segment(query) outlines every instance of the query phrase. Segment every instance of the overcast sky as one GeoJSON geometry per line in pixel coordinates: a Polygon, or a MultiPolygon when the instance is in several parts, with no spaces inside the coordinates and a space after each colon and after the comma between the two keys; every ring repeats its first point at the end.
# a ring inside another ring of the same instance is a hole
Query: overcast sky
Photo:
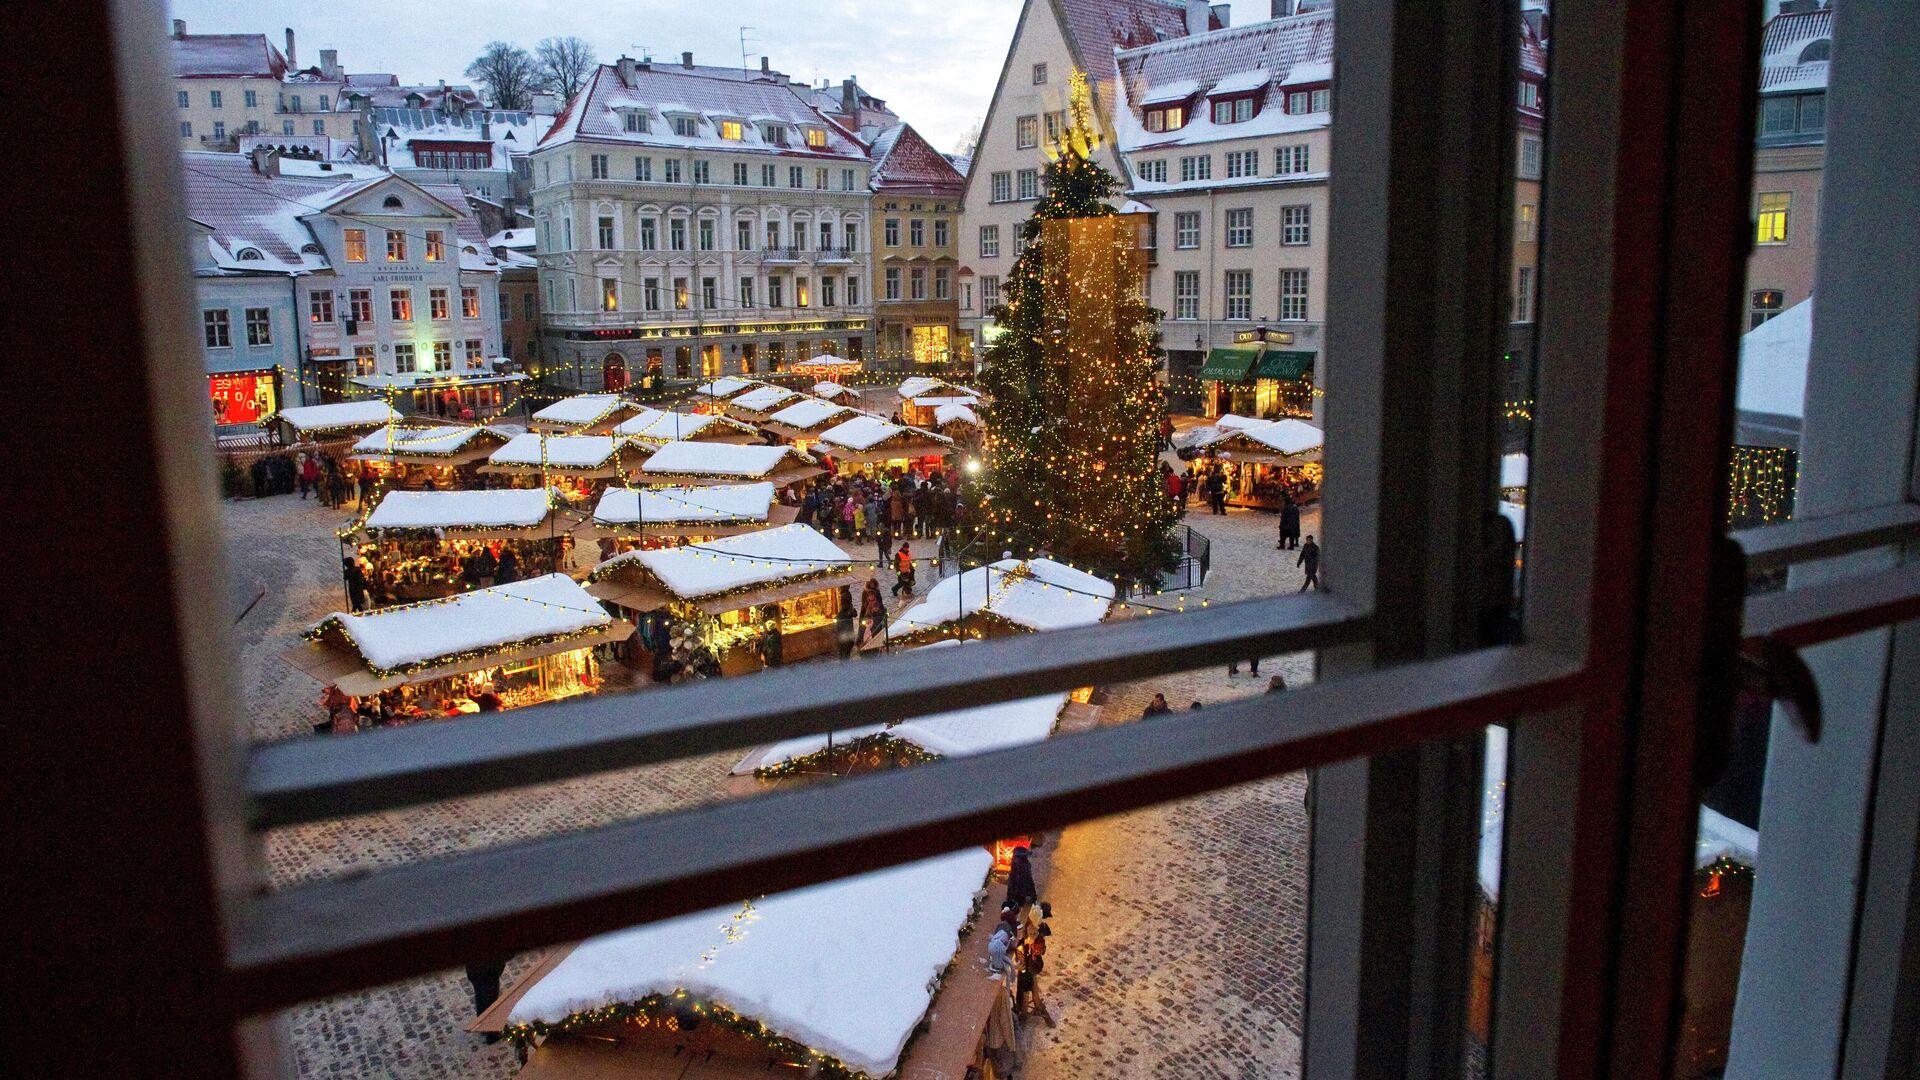
{"type": "Polygon", "coordinates": [[[286,26],[296,31],[298,63],[316,65],[320,48],[337,48],[348,72],[393,72],[406,82],[465,81],[464,70],[486,42],[500,38],[530,49],[542,37],[576,35],[590,41],[603,63],[644,49],[657,59],[673,58],[690,49],[701,64],[738,65],[741,59],[740,26],[750,26],[747,48],[752,67],[764,53],[777,69],[799,80],[841,79],[851,74],[943,151],[951,151],[972,126],[983,118],[1021,6],[1018,0],[470,0],[444,6],[394,4],[391,0],[173,0],[173,17],[184,18],[191,33],[262,32],[281,45],[286,26]]]}

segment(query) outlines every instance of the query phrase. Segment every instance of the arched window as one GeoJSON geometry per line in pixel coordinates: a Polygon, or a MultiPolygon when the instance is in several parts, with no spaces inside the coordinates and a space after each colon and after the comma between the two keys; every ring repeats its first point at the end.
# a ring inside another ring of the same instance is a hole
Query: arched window
{"type": "Polygon", "coordinates": [[[1802,64],[1817,62],[1826,62],[1830,60],[1831,43],[1830,39],[1822,38],[1809,43],[1800,53],[1798,62],[1802,64]]]}
{"type": "Polygon", "coordinates": [[[259,249],[251,247],[240,249],[236,257],[241,261],[261,261],[264,257],[259,249]]]}
{"type": "Polygon", "coordinates": [[[390,195],[383,200],[383,207],[389,209],[401,209],[403,205],[402,201],[398,196],[390,195]]]}

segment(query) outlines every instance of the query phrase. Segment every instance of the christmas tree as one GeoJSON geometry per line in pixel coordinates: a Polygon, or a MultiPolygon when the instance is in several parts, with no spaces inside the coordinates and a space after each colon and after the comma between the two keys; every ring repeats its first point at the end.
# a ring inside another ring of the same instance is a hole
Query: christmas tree
{"type": "Polygon", "coordinates": [[[1119,216],[1108,202],[1119,186],[1115,177],[1091,158],[1098,144],[1085,76],[1077,69],[1070,79],[1069,124],[1050,150],[1043,197],[1021,229],[1024,248],[1002,286],[1002,305],[990,313],[1003,331],[985,352],[981,384],[992,400],[984,415],[986,472],[980,514],[989,545],[1023,556],[1039,552],[1102,574],[1151,583],[1178,555],[1171,533],[1176,517],[1159,472],[1161,398],[1153,376],[1161,360],[1157,312],[1141,299],[1144,256],[1137,241],[1138,220],[1119,216]]]}

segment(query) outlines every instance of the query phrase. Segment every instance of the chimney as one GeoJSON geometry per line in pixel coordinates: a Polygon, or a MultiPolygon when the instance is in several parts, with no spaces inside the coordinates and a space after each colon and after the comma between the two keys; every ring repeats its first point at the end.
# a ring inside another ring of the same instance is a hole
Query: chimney
{"type": "Polygon", "coordinates": [[[172,19],[172,36],[176,39],[183,39],[186,35],[186,24],[185,19],[172,19]]]}
{"type": "Polygon", "coordinates": [[[632,88],[635,82],[636,65],[634,59],[623,54],[617,60],[616,67],[619,80],[623,87],[632,88]]]}
{"type": "Polygon", "coordinates": [[[849,117],[857,116],[859,109],[858,90],[855,78],[851,77],[843,80],[841,98],[842,112],[849,117]]]}
{"type": "Polygon", "coordinates": [[[683,51],[682,56],[682,64],[683,68],[690,69],[694,67],[692,51],[683,51]]]}
{"type": "Polygon", "coordinates": [[[1293,0],[1271,0],[1270,17],[1276,19],[1286,17],[1295,13],[1293,0]]]}
{"type": "Polygon", "coordinates": [[[324,49],[319,52],[321,69],[323,78],[329,81],[343,81],[343,73],[338,61],[338,54],[337,49],[324,49]]]}
{"type": "Polygon", "coordinates": [[[483,113],[479,128],[479,136],[484,141],[491,141],[491,111],[483,113]]]}
{"type": "Polygon", "coordinates": [[[1205,33],[1208,29],[1210,10],[1207,0],[1185,0],[1185,25],[1188,36],[1205,33]]]}
{"type": "Polygon", "coordinates": [[[293,69],[297,68],[295,40],[295,33],[290,27],[285,29],[285,58],[288,68],[293,69]]]}
{"type": "Polygon", "coordinates": [[[358,111],[358,120],[357,129],[360,160],[364,163],[372,163],[376,162],[375,147],[375,128],[372,113],[372,100],[370,95],[360,94],[354,96],[358,111]]]}
{"type": "Polygon", "coordinates": [[[1230,26],[1230,4],[1221,3],[1211,5],[1210,11],[1214,21],[1218,23],[1220,28],[1226,28],[1230,26]]]}
{"type": "Polygon", "coordinates": [[[770,67],[769,58],[764,55],[760,58],[760,71],[764,74],[770,73],[770,67]]]}

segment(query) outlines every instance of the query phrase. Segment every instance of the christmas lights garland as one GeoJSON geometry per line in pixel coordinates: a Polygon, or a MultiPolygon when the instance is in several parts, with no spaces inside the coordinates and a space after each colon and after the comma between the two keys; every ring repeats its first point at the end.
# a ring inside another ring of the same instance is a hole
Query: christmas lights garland
{"type": "MultiPolygon", "coordinates": [[[[380,678],[404,676],[452,663],[465,663],[505,651],[536,647],[595,635],[605,630],[612,619],[603,609],[583,609],[541,601],[508,593],[494,593],[546,608],[599,616],[608,622],[573,630],[490,644],[480,648],[458,651],[390,667],[381,667],[362,657],[369,672],[380,678]]],[[[336,631],[356,652],[362,649],[343,622],[344,613],[334,613],[301,634],[304,641],[321,642],[328,630],[336,631]]],[[[470,598],[474,593],[469,592],[375,609],[354,617],[361,617],[452,603],[470,598]]]]}
{"type": "Polygon", "coordinates": [[[831,753],[825,748],[802,756],[790,758],[775,764],[756,767],[752,773],[758,779],[771,781],[802,773],[838,767],[844,770],[857,765],[879,768],[890,759],[894,767],[906,767],[939,761],[942,755],[883,731],[832,747],[831,753]]]}

